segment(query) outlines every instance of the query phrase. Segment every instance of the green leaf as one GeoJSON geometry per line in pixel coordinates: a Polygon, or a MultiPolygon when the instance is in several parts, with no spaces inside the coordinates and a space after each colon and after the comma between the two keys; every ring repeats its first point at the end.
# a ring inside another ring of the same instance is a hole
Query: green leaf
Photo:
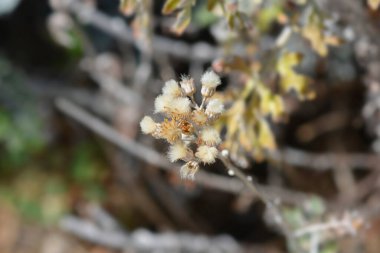
{"type": "Polygon", "coordinates": [[[229,12],[227,19],[228,26],[230,29],[234,29],[235,25],[235,15],[230,13],[229,12]]]}
{"type": "Polygon", "coordinates": [[[178,8],[181,1],[182,0],[167,0],[164,5],[163,10],[162,8],[162,13],[165,15],[171,14],[174,10],[178,8]]]}
{"type": "Polygon", "coordinates": [[[281,89],[287,92],[294,90],[299,98],[303,99],[308,98],[306,99],[311,99],[315,96],[313,92],[309,91],[308,84],[308,79],[302,75],[297,73],[293,68],[298,65],[301,61],[302,57],[299,53],[293,52],[285,52],[280,58],[277,63],[277,70],[281,78],[280,83],[281,89]]]}
{"type": "Polygon", "coordinates": [[[258,141],[261,147],[266,148],[272,150],[276,148],[276,143],[272,132],[270,128],[268,122],[267,124],[266,120],[263,119],[259,121],[259,126],[258,124],[259,130],[258,129],[259,132],[258,141]]]}
{"type": "Polygon", "coordinates": [[[172,27],[172,30],[175,34],[180,35],[183,33],[190,23],[191,19],[191,7],[187,8],[186,8],[180,11],[177,16],[176,21],[172,27]]]}
{"type": "Polygon", "coordinates": [[[280,116],[283,115],[285,110],[283,100],[281,96],[273,93],[267,88],[265,86],[261,86],[259,89],[260,99],[260,108],[261,112],[265,115],[271,115],[275,120],[279,119],[280,116]]]}
{"type": "Polygon", "coordinates": [[[216,6],[219,2],[220,4],[220,0],[208,0],[207,3],[207,7],[208,11],[212,11],[216,6]]]}

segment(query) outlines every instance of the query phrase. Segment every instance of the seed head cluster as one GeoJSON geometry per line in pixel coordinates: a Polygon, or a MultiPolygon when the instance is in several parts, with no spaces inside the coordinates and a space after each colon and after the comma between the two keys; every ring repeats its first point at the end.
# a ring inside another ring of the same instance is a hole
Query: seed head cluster
{"type": "Polygon", "coordinates": [[[161,122],[155,122],[150,116],[146,116],[140,121],[140,126],[143,133],[149,134],[158,139],[165,139],[170,145],[167,155],[171,162],[181,160],[186,163],[180,168],[180,174],[182,178],[193,179],[199,168],[200,163],[209,164],[214,163],[219,152],[217,146],[221,141],[219,133],[216,129],[212,127],[212,123],[223,113],[224,109],[223,103],[217,99],[212,99],[217,86],[221,84],[220,78],[214,71],[206,71],[201,78],[201,89],[202,101],[199,105],[194,98],[196,91],[196,87],[192,78],[188,77],[183,77],[179,83],[174,80],[167,81],[162,89],[162,94],[155,99],[155,113],[161,113],[165,119],[161,122]]]}

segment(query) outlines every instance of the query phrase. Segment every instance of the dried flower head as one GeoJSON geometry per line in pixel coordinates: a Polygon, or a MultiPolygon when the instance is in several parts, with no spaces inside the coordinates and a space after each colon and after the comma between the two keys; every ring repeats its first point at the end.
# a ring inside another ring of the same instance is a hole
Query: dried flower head
{"type": "Polygon", "coordinates": [[[173,143],[177,141],[181,138],[181,134],[182,134],[181,130],[178,125],[178,124],[175,120],[171,119],[172,120],[165,119],[159,126],[159,130],[158,134],[160,138],[166,139],[169,143],[173,143]]]}
{"type": "Polygon", "coordinates": [[[180,85],[174,80],[167,81],[162,90],[163,94],[158,96],[155,100],[155,113],[160,113],[164,115],[164,120],[159,123],[154,122],[150,117],[144,117],[140,124],[143,133],[149,134],[158,139],[164,139],[171,144],[168,153],[168,158],[173,162],[180,160],[187,162],[181,168],[180,173],[182,178],[193,179],[195,174],[199,168],[199,163],[211,164],[215,162],[219,152],[216,146],[222,141],[218,131],[210,125],[224,110],[223,105],[218,99],[208,100],[215,93],[215,89],[220,83],[220,78],[212,71],[208,71],[202,77],[202,88],[201,93],[203,97],[200,105],[197,104],[193,96],[196,91],[193,78],[183,76],[180,85]]]}
{"type": "Polygon", "coordinates": [[[213,146],[201,145],[203,146],[199,146],[196,153],[195,154],[196,157],[200,159],[203,163],[209,164],[214,163],[216,158],[218,154],[218,150],[214,147],[213,146]]]}
{"type": "Polygon", "coordinates": [[[164,95],[173,97],[177,97],[181,96],[182,92],[182,91],[178,84],[175,80],[171,79],[172,80],[167,81],[164,86],[162,90],[163,94],[164,95]]]}
{"type": "Polygon", "coordinates": [[[169,109],[171,105],[172,97],[165,95],[159,95],[155,100],[155,113],[164,113],[168,112],[168,108],[169,109]]]}
{"type": "Polygon", "coordinates": [[[205,112],[203,111],[205,110],[194,110],[192,113],[192,118],[191,116],[192,122],[193,120],[196,124],[201,125],[205,125],[208,120],[208,118],[205,112]]]}
{"type": "Polygon", "coordinates": [[[187,147],[185,143],[181,142],[175,142],[169,149],[168,156],[171,162],[174,162],[179,160],[182,159],[188,158],[192,156],[192,151],[187,147]]]}
{"type": "Polygon", "coordinates": [[[208,116],[213,116],[221,114],[224,110],[224,106],[222,102],[220,100],[216,99],[211,99],[208,104],[205,111],[208,116]]]}
{"type": "Polygon", "coordinates": [[[180,115],[184,115],[186,114],[188,115],[191,111],[191,101],[186,97],[180,97],[172,100],[170,104],[170,109],[171,113],[176,113],[180,115]]]}
{"type": "Polygon", "coordinates": [[[213,71],[208,71],[204,73],[201,78],[201,82],[203,87],[214,88],[214,89],[219,85],[221,84],[221,80],[219,76],[213,71]]]}
{"type": "Polygon", "coordinates": [[[181,81],[180,84],[183,91],[187,96],[193,96],[193,95],[196,91],[196,89],[194,83],[194,79],[186,76],[183,76],[181,81]]]}
{"type": "Polygon", "coordinates": [[[203,96],[206,98],[208,98],[214,95],[217,86],[221,84],[221,82],[220,78],[215,72],[211,71],[208,71],[204,73],[201,79],[202,86],[201,91],[202,96],[203,96]]]}
{"type": "Polygon", "coordinates": [[[147,116],[145,116],[140,123],[140,126],[143,133],[147,134],[151,134],[155,132],[157,128],[157,125],[151,117],[147,116]]]}
{"type": "Polygon", "coordinates": [[[185,179],[189,179],[194,180],[194,178],[196,173],[199,169],[199,163],[195,161],[190,161],[186,163],[186,164],[181,167],[180,172],[181,178],[185,179]]]}
{"type": "Polygon", "coordinates": [[[219,144],[221,141],[219,134],[219,132],[215,129],[211,127],[207,127],[200,131],[200,137],[201,141],[207,145],[211,146],[219,144]]]}

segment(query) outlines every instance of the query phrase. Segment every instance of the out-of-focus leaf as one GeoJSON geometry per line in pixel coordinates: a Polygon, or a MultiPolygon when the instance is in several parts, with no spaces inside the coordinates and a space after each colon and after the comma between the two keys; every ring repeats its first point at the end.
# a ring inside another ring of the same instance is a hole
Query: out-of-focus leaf
{"type": "Polygon", "coordinates": [[[302,227],[305,223],[306,222],[304,217],[300,209],[294,208],[288,208],[283,211],[283,214],[286,221],[287,222],[293,227],[295,228],[302,227]]]}
{"type": "Polygon", "coordinates": [[[230,29],[234,29],[235,27],[235,15],[234,15],[230,13],[229,13],[227,18],[227,22],[228,26],[230,29]]]}
{"type": "Polygon", "coordinates": [[[301,32],[302,36],[310,42],[311,46],[320,56],[325,57],[328,52],[328,45],[336,46],[342,43],[341,39],[335,36],[326,36],[324,33],[324,26],[322,18],[315,8],[309,8],[308,11],[307,20],[307,24],[302,28],[301,32]]]}
{"type": "Polygon", "coordinates": [[[208,0],[207,3],[207,7],[208,11],[212,11],[219,2],[220,4],[220,0],[208,0]]]}
{"type": "Polygon", "coordinates": [[[337,244],[334,242],[328,242],[330,243],[321,246],[321,248],[320,253],[335,253],[339,252],[339,248],[337,244]]]}
{"type": "Polygon", "coordinates": [[[258,143],[259,143],[261,147],[272,150],[272,149],[276,148],[276,145],[273,134],[270,128],[268,123],[263,119],[264,120],[260,120],[259,123],[258,127],[259,127],[258,143]]]}
{"type": "Polygon", "coordinates": [[[134,13],[137,5],[137,0],[121,0],[120,3],[120,11],[125,15],[130,15],[134,13]]]}
{"type": "Polygon", "coordinates": [[[281,5],[277,4],[272,4],[267,7],[262,9],[258,14],[258,21],[257,25],[261,31],[267,31],[270,27],[273,22],[278,18],[282,11],[282,9],[281,5]]]}
{"type": "Polygon", "coordinates": [[[207,9],[206,3],[202,4],[199,7],[195,8],[195,11],[193,19],[195,24],[201,27],[207,27],[214,23],[218,20],[218,17],[216,16],[211,12],[207,9]]]}
{"type": "Polygon", "coordinates": [[[234,103],[234,104],[227,113],[229,117],[228,116],[227,127],[228,125],[227,131],[227,135],[232,136],[238,131],[238,126],[241,119],[240,118],[243,113],[244,113],[245,109],[245,104],[243,100],[241,100],[234,103]]]}
{"type": "Polygon", "coordinates": [[[265,115],[270,115],[276,120],[280,118],[284,113],[284,105],[282,97],[280,95],[274,94],[268,89],[264,86],[265,87],[260,87],[259,91],[260,95],[260,108],[261,112],[265,115]]]}
{"type": "Polygon", "coordinates": [[[96,164],[93,160],[92,148],[85,144],[83,144],[78,146],[76,150],[75,155],[71,169],[72,175],[74,179],[78,182],[83,183],[91,182],[97,178],[97,173],[98,173],[96,164]]]}
{"type": "Polygon", "coordinates": [[[233,71],[236,71],[247,74],[247,75],[251,75],[252,71],[247,61],[241,57],[237,56],[234,56],[227,59],[221,59],[217,61],[218,72],[229,73],[233,71]]]}
{"type": "Polygon", "coordinates": [[[302,33],[305,38],[310,42],[312,47],[319,55],[323,56],[323,57],[327,55],[328,50],[327,45],[326,45],[324,40],[323,31],[321,27],[315,24],[309,24],[308,26],[304,27],[302,33]]]}
{"type": "Polygon", "coordinates": [[[305,210],[309,215],[318,217],[324,214],[326,210],[326,207],[324,203],[321,198],[315,197],[311,197],[305,204],[305,210]]]}
{"type": "Polygon", "coordinates": [[[181,1],[182,0],[167,0],[164,5],[162,11],[162,13],[166,15],[171,14],[174,10],[178,8],[181,1]]]}
{"type": "Polygon", "coordinates": [[[379,8],[380,4],[380,0],[367,0],[367,3],[370,8],[375,11],[376,10],[379,8]]]}
{"type": "Polygon", "coordinates": [[[299,98],[304,99],[310,99],[314,98],[315,94],[309,90],[308,83],[308,79],[302,75],[297,73],[293,68],[298,65],[301,61],[302,57],[299,53],[293,52],[287,52],[282,55],[278,61],[277,66],[277,70],[281,77],[280,84],[282,89],[287,92],[293,90],[295,91],[299,98]]]}
{"type": "Polygon", "coordinates": [[[175,34],[180,35],[183,33],[190,23],[191,19],[191,6],[180,11],[177,15],[176,21],[175,22],[172,27],[172,30],[175,34]]]}

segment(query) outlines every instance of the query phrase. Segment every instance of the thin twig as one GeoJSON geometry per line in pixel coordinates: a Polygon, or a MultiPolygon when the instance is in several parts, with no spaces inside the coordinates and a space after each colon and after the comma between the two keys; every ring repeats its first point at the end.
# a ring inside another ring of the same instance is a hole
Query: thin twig
{"type": "Polygon", "coordinates": [[[380,169],[380,158],[377,154],[359,153],[345,153],[341,154],[331,153],[315,153],[307,152],[293,148],[284,148],[279,150],[270,152],[268,154],[268,158],[274,161],[276,161],[307,169],[319,171],[326,171],[340,167],[344,164],[346,169],[361,168],[380,169]]]}
{"type": "MultiPolygon", "coordinates": [[[[138,44],[135,40],[132,32],[121,18],[117,17],[110,17],[96,10],[77,0],[68,0],[68,8],[71,13],[75,14],[82,23],[93,25],[117,39],[126,43],[134,45],[142,51],[146,50],[138,44]]],[[[208,62],[213,60],[220,56],[222,51],[217,49],[213,46],[204,42],[200,42],[190,45],[184,42],[172,40],[161,36],[154,35],[152,38],[152,53],[158,52],[163,53],[192,61],[208,62]]]]}
{"type": "Polygon", "coordinates": [[[242,252],[240,245],[230,236],[226,235],[222,235],[211,237],[201,235],[186,233],[165,232],[161,233],[154,233],[144,229],[139,229],[129,234],[122,231],[114,231],[104,230],[91,221],[74,216],[66,216],[61,220],[59,225],[61,229],[78,237],[89,242],[125,252],[134,252],[138,253],[149,252],[187,252],[191,253],[202,252],[232,252],[237,253],[242,252]]]}
{"type": "Polygon", "coordinates": [[[290,248],[296,251],[296,252],[300,252],[299,247],[296,241],[292,230],[284,219],[279,209],[275,203],[274,203],[261,192],[255,184],[253,180],[248,179],[246,175],[238,168],[231,163],[228,159],[226,155],[224,155],[222,151],[219,157],[222,162],[223,162],[227,169],[233,171],[234,175],[236,175],[252,193],[260,199],[265,205],[272,216],[273,220],[278,226],[282,231],[283,234],[286,238],[289,244],[290,248]]]}

